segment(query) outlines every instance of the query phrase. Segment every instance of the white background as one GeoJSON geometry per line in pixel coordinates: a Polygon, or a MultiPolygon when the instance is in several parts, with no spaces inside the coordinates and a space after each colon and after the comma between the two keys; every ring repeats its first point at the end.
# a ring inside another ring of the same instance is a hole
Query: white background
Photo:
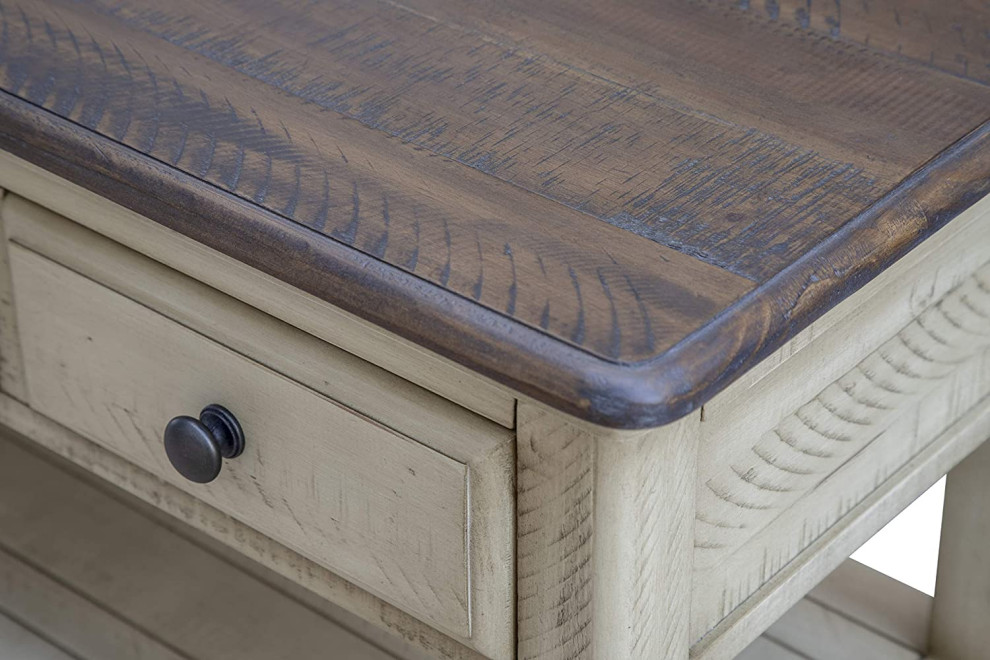
{"type": "Polygon", "coordinates": [[[935,580],[945,482],[944,477],[924,494],[853,554],[852,558],[930,595],[934,595],[935,580]]]}

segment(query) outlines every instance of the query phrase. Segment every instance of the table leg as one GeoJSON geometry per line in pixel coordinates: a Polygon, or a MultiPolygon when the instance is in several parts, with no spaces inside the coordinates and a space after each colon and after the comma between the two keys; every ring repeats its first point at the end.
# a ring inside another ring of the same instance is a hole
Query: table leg
{"type": "Polygon", "coordinates": [[[517,451],[517,579],[518,657],[522,659],[559,660],[651,659],[688,660],[696,468],[700,415],[696,413],[670,425],[642,433],[616,434],[571,422],[562,415],[527,404],[519,404],[517,451]]]}
{"type": "Polygon", "coordinates": [[[990,442],[986,442],[950,472],[947,480],[931,639],[931,653],[940,660],[973,660],[990,657],[990,442]]]}

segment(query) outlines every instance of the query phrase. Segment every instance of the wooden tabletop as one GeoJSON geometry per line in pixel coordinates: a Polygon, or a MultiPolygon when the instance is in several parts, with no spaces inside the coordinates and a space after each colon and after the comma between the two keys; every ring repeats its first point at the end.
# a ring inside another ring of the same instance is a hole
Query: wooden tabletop
{"type": "Polygon", "coordinates": [[[631,429],[660,425],[689,412],[990,190],[990,5],[984,0],[860,0],[856,2],[655,0],[256,0],[0,0],[0,147],[559,409],[604,425],[631,429]]]}

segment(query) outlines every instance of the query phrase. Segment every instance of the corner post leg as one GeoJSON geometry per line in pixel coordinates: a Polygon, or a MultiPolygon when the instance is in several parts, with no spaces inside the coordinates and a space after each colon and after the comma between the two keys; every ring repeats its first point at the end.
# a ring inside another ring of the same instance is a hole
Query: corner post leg
{"type": "Polygon", "coordinates": [[[990,442],[986,442],[949,473],[946,488],[931,638],[931,653],[942,660],[964,660],[985,657],[990,650],[990,442]]]}
{"type": "Polygon", "coordinates": [[[572,422],[562,415],[528,404],[520,404],[517,446],[517,643],[519,659],[688,658],[696,466],[700,417],[697,413],[659,429],[635,433],[615,433],[572,422]]]}

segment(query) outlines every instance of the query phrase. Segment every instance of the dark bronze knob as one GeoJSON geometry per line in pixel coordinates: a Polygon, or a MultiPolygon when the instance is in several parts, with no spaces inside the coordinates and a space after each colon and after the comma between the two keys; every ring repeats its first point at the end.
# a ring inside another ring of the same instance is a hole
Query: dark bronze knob
{"type": "Polygon", "coordinates": [[[232,459],[241,454],[245,443],[243,432],[237,420],[229,410],[217,404],[210,404],[202,410],[198,419],[187,416],[178,416],[169,421],[164,432],[164,443],[166,454],[173,467],[185,478],[196,483],[207,483],[215,479],[220,471],[223,458],[232,459]]]}

